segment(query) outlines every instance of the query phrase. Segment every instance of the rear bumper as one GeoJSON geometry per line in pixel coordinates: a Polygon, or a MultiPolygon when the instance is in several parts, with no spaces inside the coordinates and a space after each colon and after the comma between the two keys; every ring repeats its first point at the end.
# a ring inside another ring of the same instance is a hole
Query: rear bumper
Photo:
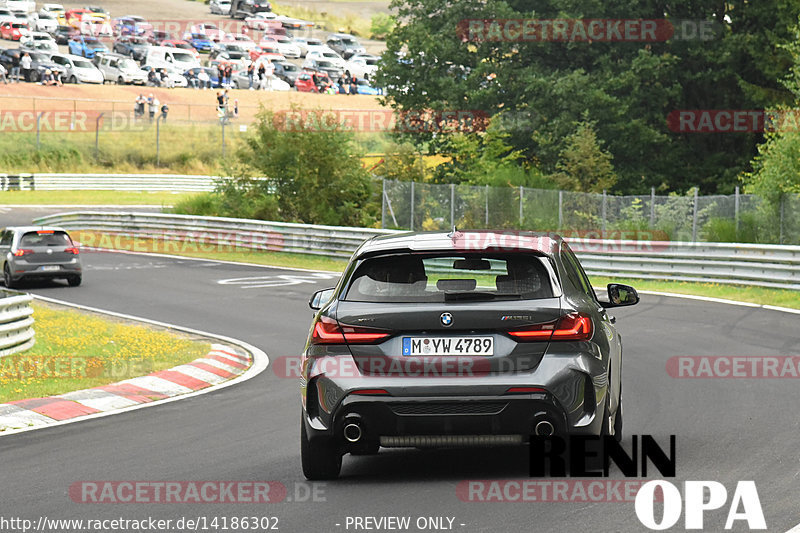
{"type": "Polygon", "coordinates": [[[28,265],[24,264],[8,264],[13,280],[32,279],[54,279],[65,278],[76,275],[81,275],[82,271],[81,265],[78,261],[77,263],[67,263],[56,265],[60,268],[57,270],[41,270],[42,265],[32,264],[28,265]]]}

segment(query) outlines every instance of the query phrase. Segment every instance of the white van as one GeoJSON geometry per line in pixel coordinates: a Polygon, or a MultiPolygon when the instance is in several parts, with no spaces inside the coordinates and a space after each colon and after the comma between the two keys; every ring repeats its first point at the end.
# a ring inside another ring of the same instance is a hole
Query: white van
{"type": "Polygon", "coordinates": [[[200,61],[189,51],[173,47],[157,46],[153,46],[148,49],[146,58],[144,64],[159,68],[169,68],[180,72],[184,72],[189,69],[202,66],[200,61]]]}

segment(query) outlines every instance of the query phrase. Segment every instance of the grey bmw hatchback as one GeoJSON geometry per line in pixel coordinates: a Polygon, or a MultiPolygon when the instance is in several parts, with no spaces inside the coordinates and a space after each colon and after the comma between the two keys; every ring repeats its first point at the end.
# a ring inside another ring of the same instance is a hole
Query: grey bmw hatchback
{"type": "Polygon", "coordinates": [[[316,311],[302,358],[301,397],[301,463],[307,479],[331,479],[339,476],[343,454],[375,454],[382,447],[438,447],[524,445],[531,435],[611,435],[622,438],[622,343],[607,309],[636,304],[640,299],[632,286],[608,284],[608,301],[599,301],[580,263],[566,242],[558,235],[521,232],[454,231],[449,233],[407,233],[376,237],[362,244],[354,254],[335,288],[315,292],[308,305],[316,311]]]}
{"type": "Polygon", "coordinates": [[[0,230],[0,260],[2,264],[4,285],[8,288],[15,288],[20,281],[32,279],[66,279],[70,286],[79,286],[82,280],[82,268],[79,251],[65,230],[56,227],[27,226],[23,227],[8,227],[0,230]]]}

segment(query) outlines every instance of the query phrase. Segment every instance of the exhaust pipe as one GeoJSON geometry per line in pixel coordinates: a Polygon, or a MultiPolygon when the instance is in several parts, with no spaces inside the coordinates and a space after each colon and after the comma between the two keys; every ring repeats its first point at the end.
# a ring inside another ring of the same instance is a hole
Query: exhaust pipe
{"type": "Polygon", "coordinates": [[[354,443],[358,442],[362,436],[362,432],[361,428],[358,424],[350,423],[345,426],[343,431],[345,439],[349,442],[354,443]]]}
{"type": "Polygon", "coordinates": [[[555,428],[551,422],[547,420],[541,420],[536,424],[535,429],[535,434],[539,436],[553,436],[555,428]]]}

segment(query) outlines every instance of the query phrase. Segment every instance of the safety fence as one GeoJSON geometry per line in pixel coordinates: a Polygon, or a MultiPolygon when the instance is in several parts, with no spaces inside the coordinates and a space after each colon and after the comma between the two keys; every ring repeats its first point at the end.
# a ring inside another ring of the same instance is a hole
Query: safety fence
{"type": "MultiPolygon", "coordinates": [[[[723,283],[800,290],[800,246],[683,242],[585,238],[578,236],[567,239],[590,275],[624,278],[658,279],[723,283]]],[[[35,220],[37,224],[56,225],[72,230],[81,230],[161,241],[190,241],[208,247],[233,247],[246,250],[290,252],[346,258],[366,239],[399,232],[391,230],[297,224],[240,219],[163,214],[78,211],[48,216],[35,220]]],[[[518,232],[508,231],[507,235],[516,236],[518,232]]]]}
{"type": "Polygon", "coordinates": [[[26,350],[33,346],[35,341],[33,310],[31,306],[32,295],[8,290],[0,289],[0,357],[26,350]]]}

